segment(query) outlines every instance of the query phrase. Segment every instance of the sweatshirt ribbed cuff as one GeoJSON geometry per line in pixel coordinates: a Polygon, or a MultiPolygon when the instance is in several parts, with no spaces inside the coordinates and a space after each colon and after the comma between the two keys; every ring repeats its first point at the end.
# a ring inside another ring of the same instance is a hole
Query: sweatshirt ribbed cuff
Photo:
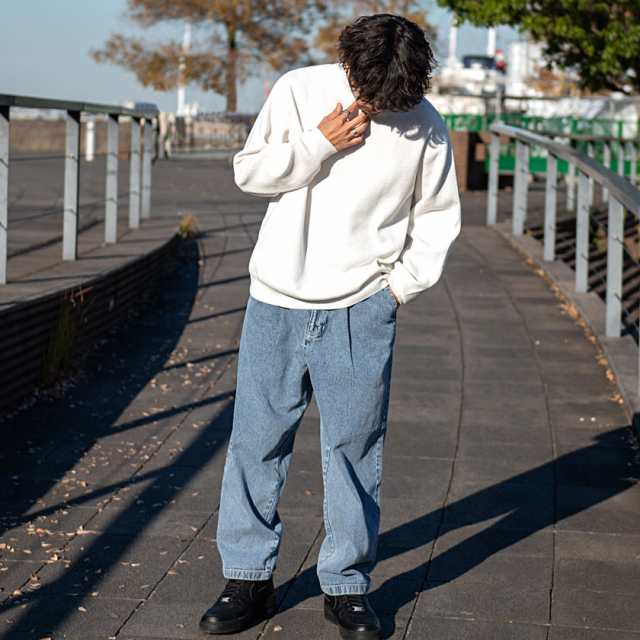
{"type": "Polygon", "coordinates": [[[414,299],[421,292],[415,290],[415,282],[411,276],[406,271],[406,269],[401,262],[396,262],[387,279],[388,283],[393,291],[397,296],[401,304],[405,304],[414,299]]]}
{"type": "Polygon", "coordinates": [[[329,141],[318,127],[314,127],[303,132],[303,136],[305,137],[305,143],[307,143],[312,151],[314,156],[319,158],[321,162],[338,151],[335,146],[329,141]]]}

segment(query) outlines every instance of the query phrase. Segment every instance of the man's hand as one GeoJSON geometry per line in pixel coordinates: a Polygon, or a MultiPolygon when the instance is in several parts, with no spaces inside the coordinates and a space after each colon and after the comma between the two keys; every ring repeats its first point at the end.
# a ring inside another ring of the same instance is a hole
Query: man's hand
{"type": "Polygon", "coordinates": [[[323,134],[339,151],[359,144],[363,141],[365,132],[368,127],[370,119],[367,114],[362,111],[356,115],[359,110],[356,100],[344,111],[340,102],[338,102],[332,112],[325,116],[317,126],[323,134]]]}

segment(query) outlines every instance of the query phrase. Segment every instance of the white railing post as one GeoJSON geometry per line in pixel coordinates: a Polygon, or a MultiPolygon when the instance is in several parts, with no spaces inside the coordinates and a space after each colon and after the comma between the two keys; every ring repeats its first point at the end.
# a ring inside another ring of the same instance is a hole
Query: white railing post
{"type": "Polygon", "coordinates": [[[75,260],[77,256],[78,225],[79,209],[79,180],[80,174],[79,170],[80,148],[80,123],[81,113],[77,111],[66,111],[66,148],[65,157],[64,190],[63,237],[63,261],[75,260]]]}
{"type": "Polygon", "coordinates": [[[85,160],[88,162],[93,162],[95,155],[95,119],[92,115],[86,118],[85,127],[85,160]]]}
{"type": "Polygon", "coordinates": [[[621,141],[616,142],[617,158],[617,174],[624,178],[625,172],[625,144],[621,141]]]}
{"type": "Polygon", "coordinates": [[[566,179],[567,188],[566,197],[566,208],[569,212],[575,210],[575,202],[576,180],[576,167],[570,160],[568,163],[568,171],[566,179]]]}
{"type": "Polygon", "coordinates": [[[140,119],[133,117],[131,119],[131,138],[130,161],[129,209],[129,228],[134,229],[139,228],[140,222],[140,202],[141,198],[140,185],[140,170],[141,166],[140,157],[140,119]]]}
{"type": "Polygon", "coordinates": [[[7,284],[8,244],[8,183],[9,161],[10,119],[10,106],[0,106],[0,284],[7,284]]]}
{"type": "Polygon", "coordinates": [[[488,187],[487,220],[487,225],[491,225],[495,224],[497,220],[498,198],[499,166],[500,144],[500,136],[497,134],[491,134],[490,149],[490,161],[488,187]]]}
{"type": "Polygon", "coordinates": [[[516,140],[516,162],[514,180],[513,221],[513,235],[518,236],[523,234],[527,211],[529,159],[529,148],[526,143],[516,140]]]}
{"type": "Polygon", "coordinates": [[[576,238],[575,261],[575,288],[576,292],[587,292],[588,288],[589,252],[589,230],[590,224],[589,215],[590,211],[588,195],[588,178],[586,174],[579,170],[578,175],[578,203],[576,217],[576,238]]]}
{"type": "Polygon", "coordinates": [[[153,144],[153,124],[151,118],[145,118],[143,133],[143,148],[142,171],[142,198],[141,202],[142,210],[141,214],[143,219],[150,218],[151,200],[151,187],[153,144]]]}
{"type": "Polygon", "coordinates": [[[107,121],[107,146],[106,169],[105,215],[105,243],[117,243],[118,214],[118,146],[119,122],[118,115],[108,114],[107,121]]]}
{"type": "MultiPolygon", "coordinates": [[[[609,142],[605,140],[603,151],[603,165],[609,170],[611,166],[611,146],[609,142]]],[[[608,202],[609,196],[609,192],[607,188],[603,186],[602,189],[602,198],[603,202],[608,202]]]]}
{"type": "Polygon", "coordinates": [[[544,260],[549,261],[553,261],[555,257],[556,225],[557,197],[557,158],[548,152],[547,161],[546,182],[545,191],[544,246],[544,260]]]}
{"type": "Polygon", "coordinates": [[[630,160],[630,172],[629,179],[632,185],[636,186],[637,182],[637,165],[638,161],[637,148],[636,143],[632,142],[627,142],[628,149],[628,153],[630,160]]]}
{"type": "Polygon", "coordinates": [[[621,337],[622,289],[623,257],[624,227],[624,207],[613,197],[609,200],[608,219],[607,271],[606,276],[606,337],[621,337]]]}
{"type": "MultiPolygon", "coordinates": [[[[594,198],[595,190],[594,186],[595,184],[593,176],[589,176],[589,201],[590,205],[594,205],[594,198]]],[[[587,142],[587,153],[588,157],[593,159],[595,155],[595,148],[593,142],[587,142]]]]}

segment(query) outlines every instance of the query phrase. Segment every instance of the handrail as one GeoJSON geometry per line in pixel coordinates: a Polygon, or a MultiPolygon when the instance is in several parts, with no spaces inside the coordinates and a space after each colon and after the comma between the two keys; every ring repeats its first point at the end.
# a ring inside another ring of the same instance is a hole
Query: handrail
{"type": "MultiPolygon", "coordinates": [[[[62,260],[72,260],[77,259],[79,217],[80,139],[82,112],[107,115],[107,138],[104,234],[105,243],[113,244],[117,242],[118,216],[118,142],[121,116],[131,118],[131,147],[129,169],[129,228],[139,228],[140,220],[150,216],[151,197],[152,156],[159,111],[155,105],[142,103],[142,107],[132,109],[113,105],[4,94],[0,94],[0,286],[7,283],[9,221],[8,216],[9,145],[11,109],[16,107],[65,111],[64,200],[62,215],[62,260]]],[[[93,155],[94,123],[92,119],[87,124],[88,144],[93,155]]]]}
{"type": "MultiPolygon", "coordinates": [[[[544,261],[555,261],[558,159],[566,161],[569,166],[567,190],[567,209],[576,208],[575,263],[575,293],[586,293],[589,289],[589,243],[591,206],[594,201],[594,185],[601,187],[603,201],[608,201],[605,324],[606,338],[621,338],[622,332],[625,209],[640,219],[640,192],[635,187],[636,175],[634,170],[627,179],[570,146],[533,132],[504,124],[496,123],[490,127],[490,160],[487,211],[487,225],[494,225],[497,220],[497,200],[499,181],[499,161],[501,136],[516,141],[516,163],[514,177],[512,235],[523,236],[528,203],[529,155],[531,147],[542,148],[548,152],[547,163],[544,212],[544,261]],[[578,186],[577,204],[573,195],[576,178],[578,186]]],[[[639,359],[636,393],[640,399],[640,363],[639,359]]]]}
{"type": "Polygon", "coordinates": [[[0,94],[0,106],[58,110],[128,116],[140,118],[151,117],[156,117],[159,113],[158,108],[154,105],[149,105],[142,109],[132,109],[120,106],[111,105],[96,103],[74,101],[8,94],[0,94]]]}
{"type": "Polygon", "coordinates": [[[496,123],[490,127],[490,132],[503,135],[523,142],[533,146],[544,148],[558,158],[565,160],[604,186],[620,203],[640,217],[640,192],[636,189],[625,179],[591,158],[566,145],[553,141],[542,135],[507,125],[496,123]]]}

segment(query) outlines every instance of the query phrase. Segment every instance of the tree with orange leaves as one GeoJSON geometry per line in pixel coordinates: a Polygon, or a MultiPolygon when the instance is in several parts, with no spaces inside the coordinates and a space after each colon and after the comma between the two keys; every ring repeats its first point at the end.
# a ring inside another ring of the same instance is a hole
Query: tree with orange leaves
{"type": "Polygon", "coordinates": [[[132,71],[143,85],[166,91],[174,88],[181,82],[195,82],[205,90],[211,90],[226,97],[226,111],[237,111],[237,84],[255,73],[256,63],[266,63],[276,70],[289,66],[311,64],[315,61],[308,45],[308,34],[319,18],[328,12],[324,0],[129,0],[125,15],[133,22],[144,27],[152,27],[164,23],[188,23],[206,33],[206,40],[189,51],[184,51],[181,43],[173,41],[151,44],[139,38],[125,36],[118,33],[111,35],[102,49],[90,51],[90,55],[98,62],[111,62],[132,71]]]}

